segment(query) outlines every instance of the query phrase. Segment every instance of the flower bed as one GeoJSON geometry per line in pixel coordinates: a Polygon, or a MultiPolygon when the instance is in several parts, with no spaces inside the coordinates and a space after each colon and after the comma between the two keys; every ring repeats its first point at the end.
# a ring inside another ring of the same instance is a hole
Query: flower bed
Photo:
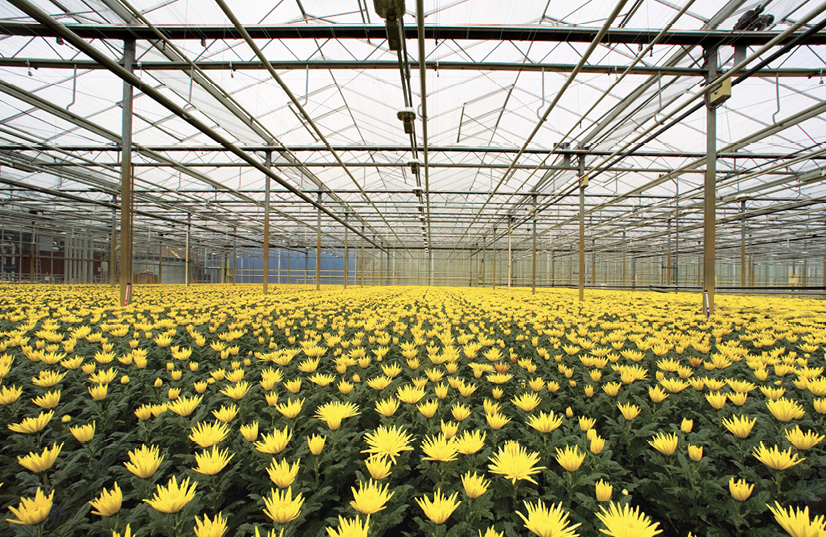
{"type": "Polygon", "coordinates": [[[781,535],[824,525],[823,520],[791,509],[816,504],[824,497],[824,452],[826,305],[818,300],[718,297],[718,314],[706,320],[696,296],[591,291],[581,307],[567,290],[517,291],[425,288],[279,289],[264,297],[257,286],[136,287],[132,306],[115,307],[116,290],[106,287],[3,286],[0,303],[0,426],[6,431],[0,451],[0,500],[9,510],[0,535],[282,535],[310,536],[449,535],[636,535],[781,535]]]}

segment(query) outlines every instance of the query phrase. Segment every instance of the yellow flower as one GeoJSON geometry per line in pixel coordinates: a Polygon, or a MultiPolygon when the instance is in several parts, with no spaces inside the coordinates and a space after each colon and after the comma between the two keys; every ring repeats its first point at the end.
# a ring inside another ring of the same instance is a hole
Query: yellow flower
{"type": "Polygon", "coordinates": [[[517,480],[527,480],[535,484],[538,484],[531,476],[539,473],[546,467],[534,466],[540,461],[540,457],[539,453],[533,452],[529,452],[522,446],[516,443],[504,445],[490,460],[489,469],[491,473],[502,475],[515,484],[517,480]]]}
{"type": "Polygon", "coordinates": [[[0,387],[0,405],[8,405],[12,404],[18,400],[22,393],[22,387],[13,386],[4,386],[0,387]]]}
{"type": "Polygon", "coordinates": [[[224,440],[230,432],[226,423],[218,422],[210,423],[204,422],[199,422],[196,426],[191,428],[191,433],[188,438],[203,448],[208,448],[224,440]]]}
{"type": "Polygon", "coordinates": [[[482,496],[488,489],[490,485],[489,481],[480,476],[475,472],[472,473],[469,471],[463,475],[461,479],[463,487],[467,496],[472,499],[482,496]]]}
{"type": "Polygon", "coordinates": [[[773,514],[778,524],[792,537],[818,537],[826,534],[826,520],[823,515],[817,516],[810,520],[808,506],[803,509],[789,507],[788,512],[775,501],[775,507],[767,505],[773,514]]]}
{"type": "Polygon", "coordinates": [[[225,468],[234,455],[228,455],[229,449],[227,448],[222,451],[218,450],[217,446],[213,445],[211,450],[205,450],[195,456],[197,467],[192,469],[196,472],[206,475],[215,475],[225,468]]]}
{"type": "Polygon", "coordinates": [[[275,491],[271,489],[270,495],[263,498],[265,505],[264,513],[275,522],[279,524],[285,524],[298,518],[304,499],[300,492],[294,499],[292,496],[291,486],[284,490],[275,491]]]}
{"type": "Polygon", "coordinates": [[[36,417],[31,417],[23,419],[19,424],[9,424],[8,428],[14,432],[29,434],[37,433],[43,430],[54,415],[54,411],[47,412],[42,412],[36,417]]]}
{"type": "Polygon", "coordinates": [[[515,513],[525,522],[524,527],[534,534],[540,537],[576,537],[579,535],[575,531],[580,524],[570,525],[568,518],[568,513],[563,512],[561,502],[556,505],[551,504],[550,508],[546,507],[542,500],[538,500],[535,505],[525,501],[524,504],[528,513],[527,517],[520,512],[515,513]]]}
{"type": "Polygon", "coordinates": [[[266,469],[272,482],[278,487],[283,489],[289,487],[294,481],[297,475],[299,468],[300,459],[291,465],[284,459],[277,463],[274,458],[266,469]]]}
{"type": "Polygon", "coordinates": [[[788,422],[794,419],[800,419],[805,415],[805,411],[797,401],[784,398],[780,398],[774,401],[770,400],[766,402],[766,406],[775,418],[783,422],[788,422]]]}
{"type": "Polygon", "coordinates": [[[446,422],[442,419],[440,428],[442,432],[446,438],[450,439],[454,437],[458,431],[459,424],[455,422],[446,422]]]}
{"type": "Polygon", "coordinates": [[[351,488],[355,499],[349,503],[356,510],[365,515],[370,515],[385,509],[385,505],[389,499],[393,496],[394,492],[388,493],[389,482],[383,487],[371,479],[367,484],[363,482],[359,481],[359,491],[352,487],[351,488]]]}
{"type": "Polygon", "coordinates": [[[639,507],[632,509],[627,503],[619,507],[617,503],[611,502],[608,508],[600,507],[601,512],[596,514],[598,519],[604,524],[606,529],[600,529],[601,532],[613,537],[652,537],[661,533],[662,529],[658,529],[659,523],[652,523],[649,517],[639,511],[639,507]]]}
{"type": "Polygon", "coordinates": [[[657,433],[648,443],[658,451],[663,454],[669,456],[675,452],[678,444],[678,438],[676,434],[657,433]]]}
{"type": "Polygon", "coordinates": [[[493,414],[486,414],[485,417],[488,424],[492,429],[497,430],[501,429],[505,425],[511,421],[511,419],[505,415],[499,412],[493,414]]]}
{"type": "Polygon", "coordinates": [[[157,485],[155,494],[151,500],[143,500],[156,510],[164,513],[173,514],[178,512],[195,497],[196,488],[198,483],[194,481],[190,488],[190,480],[187,476],[179,485],[176,476],[172,476],[166,486],[157,485]]]}
{"type": "Polygon", "coordinates": [[[421,414],[427,418],[432,418],[435,414],[438,408],[438,400],[432,400],[425,402],[417,404],[417,408],[421,414]]]}
{"type": "Polygon", "coordinates": [[[94,436],[96,429],[96,425],[94,421],[91,424],[81,425],[71,427],[70,430],[71,433],[79,442],[84,443],[90,441],[94,436]]]}
{"type": "Polygon", "coordinates": [[[411,451],[414,449],[410,446],[411,436],[402,429],[397,429],[395,426],[388,428],[380,426],[372,432],[365,434],[365,440],[370,448],[362,451],[362,453],[381,454],[385,454],[389,456],[394,463],[402,451],[411,451]]]}
{"type": "Polygon", "coordinates": [[[369,515],[363,523],[357,515],[354,519],[345,519],[339,515],[338,519],[339,523],[339,530],[337,531],[329,527],[325,529],[329,537],[367,537],[369,528],[369,515]]]}
{"type": "Polygon", "coordinates": [[[365,462],[366,467],[372,478],[376,480],[381,480],[389,476],[391,473],[392,464],[387,455],[381,454],[379,455],[371,455],[365,462]]]}
{"type": "Polygon", "coordinates": [[[310,437],[307,437],[308,446],[312,455],[318,456],[322,451],[324,447],[326,440],[326,436],[322,436],[315,434],[310,437]]]}
{"type": "Polygon", "coordinates": [[[278,394],[275,392],[267,392],[265,395],[266,403],[267,401],[268,406],[272,407],[276,406],[277,403],[279,398],[278,394]]]}
{"type": "Polygon", "coordinates": [[[461,403],[455,403],[451,408],[451,413],[455,420],[461,422],[468,418],[471,414],[471,409],[467,406],[461,403]]]}
{"type": "Polygon", "coordinates": [[[456,443],[455,443],[458,453],[465,455],[471,455],[476,453],[484,447],[486,433],[482,433],[477,429],[473,431],[464,431],[461,436],[456,437],[456,443]]]}
{"type": "Polygon", "coordinates": [[[489,526],[483,536],[481,530],[479,530],[479,537],[503,537],[503,532],[497,532],[493,526],[489,526]]]}
{"type": "Polygon", "coordinates": [[[748,484],[743,478],[737,481],[732,477],[729,482],[729,487],[732,497],[737,501],[744,501],[749,498],[753,490],[754,486],[753,484],[748,484]]]}
{"type": "Polygon", "coordinates": [[[599,502],[606,502],[610,501],[612,497],[613,487],[607,482],[601,479],[595,483],[596,497],[599,502]]]}
{"type": "Polygon", "coordinates": [[[221,537],[225,534],[227,527],[227,519],[225,518],[219,512],[211,521],[207,514],[203,515],[203,520],[201,520],[197,517],[195,517],[195,525],[193,528],[196,537],[221,537]]]}
{"type": "Polygon", "coordinates": [[[122,492],[116,481],[110,492],[104,487],[99,497],[95,500],[88,503],[96,510],[91,511],[93,514],[105,517],[113,516],[120,511],[122,504],[122,492]]]}
{"type": "Polygon", "coordinates": [[[49,391],[42,395],[31,400],[39,407],[45,410],[48,410],[56,407],[59,403],[61,395],[61,390],[56,390],[54,391],[49,391]]]}
{"type": "Polygon", "coordinates": [[[562,416],[556,414],[552,411],[549,413],[541,412],[537,415],[531,415],[527,422],[528,425],[541,433],[546,434],[551,432],[561,426],[562,422],[562,416]]]}
{"type": "Polygon", "coordinates": [[[174,388],[172,387],[168,389],[167,396],[169,400],[177,400],[180,394],[181,390],[181,388],[174,388]]]}
{"type": "Polygon", "coordinates": [[[618,394],[620,387],[621,389],[622,384],[618,382],[610,382],[603,385],[603,389],[605,393],[612,397],[616,397],[618,394]]]}
{"type": "Polygon", "coordinates": [[[785,430],[785,437],[799,450],[804,451],[812,448],[824,439],[824,435],[819,435],[811,430],[805,433],[804,434],[798,425],[793,430],[785,430]]]}
{"type": "Polygon", "coordinates": [[[425,389],[409,385],[398,387],[396,397],[401,401],[408,404],[416,404],[425,396],[425,389]]]}
{"type": "Polygon", "coordinates": [[[704,395],[713,408],[718,410],[722,409],[725,404],[727,399],[727,395],[722,392],[715,392],[704,395]]]}
{"type": "Polygon", "coordinates": [[[390,398],[381,400],[375,402],[375,410],[380,414],[385,417],[389,417],[395,414],[399,407],[399,400],[395,398],[390,398]]]}
{"type": "Polygon", "coordinates": [[[259,429],[259,425],[258,421],[254,421],[249,424],[241,425],[239,429],[241,433],[245,440],[251,442],[255,441],[258,437],[259,429]]]}
{"type": "Polygon", "coordinates": [[[158,378],[157,377],[153,384],[154,387],[156,388],[160,388],[163,384],[163,383],[162,379],[158,378]]]}
{"type": "Polygon", "coordinates": [[[241,399],[249,392],[250,386],[248,382],[244,381],[228,386],[220,391],[220,393],[229,397],[236,401],[241,399]]]}
{"type": "Polygon", "coordinates": [[[578,470],[584,460],[586,455],[584,452],[580,453],[576,445],[572,448],[566,444],[565,450],[556,449],[556,460],[567,472],[574,472],[578,470]]]}
{"type": "Polygon", "coordinates": [[[213,416],[219,421],[225,423],[229,423],[233,419],[234,419],[238,412],[238,405],[230,405],[229,407],[222,405],[220,409],[212,411],[213,416]]]}
{"type": "Polygon", "coordinates": [[[759,446],[754,448],[754,457],[770,468],[782,471],[796,465],[805,460],[805,458],[798,458],[797,454],[792,455],[790,447],[784,451],[780,451],[779,447],[775,446],[770,449],[765,447],[762,441],[759,446]]]}
{"type": "Polygon", "coordinates": [[[159,450],[157,446],[153,446],[149,449],[145,444],[140,447],[129,452],[130,462],[124,464],[131,473],[141,478],[149,478],[156,472],[165,456],[159,455],[159,450]]]}
{"type": "Polygon", "coordinates": [[[583,416],[578,419],[581,431],[585,432],[589,430],[595,426],[596,420],[588,417],[583,416]]]}
{"type": "Polygon", "coordinates": [[[649,396],[651,400],[655,403],[659,403],[666,399],[669,395],[659,386],[650,386],[649,389],[649,396]]]}
{"type": "Polygon", "coordinates": [[[734,415],[729,419],[724,419],[722,422],[726,429],[740,439],[744,439],[749,436],[756,421],[756,418],[749,419],[748,417],[734,415]]]}
{"type": "Polygon", "coordinates": [[[687,434],[691,432],[693,428],[693,420],[684,418],[681,423],[681,430],[682,432],[687,434]]]}
{"type": "Polygon", "coordinates": [[[457,457],[456,443],[454,439],[448,439],[444,434],[440,434],[434,437],[426,437],[421,446],[422,450],[427,456],[422,458],[422,460],[445,462],[455,461],[457,457]]]}
{"type": "Polygon", "coordinates": [[[703,455],[703,446],[697,446],[689,444],[688,447],[688,454],[692,461],[698,462],[702,459],[703,455]]]}
{"type": "Polygon", "coordinates": [[[59,445],[53,444],[52,448],[45,448],[41,455],[31,451],[27,456],[17,458],[20,465],[33,472],[38,473],[43,472],[52,467],[58,456],[63,446],[63,442],[59,445]]]}
{"type": "Polygon", "coordinates": [[[185,417],[190,415],[202,400],[202,397],[194,396],[192,397],[185,397],[179,398],[170,403],[167,404],[167,409],[178,415],[185,417]]]}
{"type": "Polygon", "coordinates": [[[94,386],[87,389],[95,401],[101,401],[105,399],[107,395],[108,389],[108,384],[98,384],[94,386]]]}
{"type": "Polygon", "coordinates": [[[351,402],[343,403],[336,401],[332,401],[324,404],[317,408],[315,417],[325,422],[330,430],[336,430],[340,427],[342,419],[353,417],[359,414],[358,410],[358,406],[351,402]]]}
{"type": "Polygon", "coordinates": [[[286,427],[282,430],[274,430],[273,433],[263,435],[261,441],[255,442],[254,446],[259,452],[271,454],[277,454],[284,450],[292,436],[292,432],[286,427]]]}
{"type": "Polygon", "coordinates": [[[47,497],[38,486],[34,498],[29,498],[21,497],[18,507],[9,506],[9,509],[17,519],[5,519],[12,524],[31,525],[36,525],[46,520],[52,507],[54,492],[53,490],[47,497]]]}
{"type": "Polygon", "coordinates": [[[536,408],[540,404],[542,400],[537,393],[523,393],[522,395],[513,398],[511,402],[516,406],[525,412],[530,412],[536,408]]]}
{"type": "Polygon", "coordinates": [[[639,407],[630,403],[626,403],[624,404],[618,404],[618,407],[623,416],[626,420],[630,421],[636,418],[639,414],[641,410],[639,407]]]}
{"type": "Polygon", "coordinates": [[[416,498],[415,500],[427,517],[435,524],[440,525],[444,523],[461,503],[461,501],[457,501],[458,491],[448,497],[442,494],[440,488],[435,492],[432,502],[426,495],[422,498],[416,498]]]}
{"type": "Polygon", "coordinates": [[[118,532],[113,530],[112,535],[112,537],[132,537],[131,526],[127,522],[126,528],[123,534],[122,535],[118,532]]]}
{"type": "Polygon", "coordinates": [[[60,373],[60,372],[48,370],[43,370],[39,372],[38,377],[32,377],[32,383],[40,387],[47,388],[51,388],[61,381],[66,376],[67,372],[60,373]]]}
{"type": "Polygon", "coordinates": [[[589,448],[593,454],[600,454],[604,448],[605,444],[605,439],[598,436],[596,436],[591,440],[589,448]]]}

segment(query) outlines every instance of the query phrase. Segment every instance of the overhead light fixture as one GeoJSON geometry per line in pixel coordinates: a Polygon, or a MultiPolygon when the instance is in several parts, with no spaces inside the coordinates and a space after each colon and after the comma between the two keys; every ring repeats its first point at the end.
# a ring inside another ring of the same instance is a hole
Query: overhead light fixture
{"type": "Polygon", "coordinates": [[[419,174],[422,163],[419,159],[414,159],[410,161],[409,160],[408,164],[410,167],[411,171],[414,175],[418,175],[419,174]]]}
{"type": "Polygon", "coordinates": [[[401,42],[401,22],[405,12],[405,5],[404,0],[374,0],[374,8],[379,17],[385,20],[386,29],[388,41],[388,46],[391,51],[399,51],[402,49],[401,42]]]}
{"type": "Polygon", "coordinates": [[[403,122],[405,134],[412,134],[414,129],[414,122],[416,115],[415,110],[411,107],[407,107],[398,111],[397,116],[398,119],[403,122]]]}

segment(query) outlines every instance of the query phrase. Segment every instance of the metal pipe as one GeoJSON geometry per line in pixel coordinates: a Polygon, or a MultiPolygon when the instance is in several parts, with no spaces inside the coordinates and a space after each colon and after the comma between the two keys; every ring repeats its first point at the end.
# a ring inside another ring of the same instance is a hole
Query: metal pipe
{"type": "MultiPolygon", "coordinates": [[[[316,286],[316,291],[319,291],[321,286],[321,212],[319,208],[317,211],[317,223],[316,246],[315,274],[316,286]]],[[[320,191],[318,194],[318,207],[321,207],[322,194],[320,191]]]]}
{"type": "MultiPolygon", "coordinates": [[[[426,208],[427,233],[428,245],[432,246],[431,221],[431,212],[429,196],[430,194],[429,171],[428,134],[427,96],[426,83],[426,69],[420,69],[422,132],[425,185],[424,189],[426,208]]],[[[425,62],[424,23],[424,4],[423,0],[417,0],[417,24],[418,42],[419,62],[425,62]]]]}
{"type": "MultiPolygon", "coordinates": [[[[264,222],[263,239],[263,294],[268,294],[269,276],[269,262],[270,226],[270,207],[271,195],[270,191],[271,187],[270,178],[267,174],[265,178],[264,222]]],[[[272,164],[271,150],[265,153],[265,167],[270,168],[272,164]]]]}
{"type": "MultiPolygon", "coordinates": [[[[120,306],[126,306],[131,297],[131,292],[133,272],[132,197],[132,127],[133,87],[128,81],[123,82],[122,114],[121,185],[121,235],[120,246],[121,250],[120,275],[120,306]]],[[[134,39],[124,40],[123,68],[126,73],[132,74],[132,68],[135,58],[136,43],[134,39]]]]}

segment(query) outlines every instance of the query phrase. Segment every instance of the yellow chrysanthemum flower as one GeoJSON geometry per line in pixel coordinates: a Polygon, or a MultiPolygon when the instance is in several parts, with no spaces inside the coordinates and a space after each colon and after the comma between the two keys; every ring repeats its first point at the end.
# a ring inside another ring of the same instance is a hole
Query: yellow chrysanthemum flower
{"type": "Polygon", "coordinates": [[[293,483],[297,475],[299,469],[300,459],[296,461],[291,465],[284,459],[278,462],[274,458],[267,468],[267,472],[272,482],[279,488],[287,488],[293,483]]]}
{"type": "Polygon", "coordinates": [[[782,422],[789,422],[794,419],[800,419],[805,415],[805,411],[803,408],[797,401],[784,398],[782,397],[776,400],[770,400],[766,402],[766,406],[775,418],[782,422]]]}
{"type": "Polygon", "coordinates": [[[41,454],[35,452],[31,452],[27,455],[22,457],[18,457],[19,464],[29,470],[36,473],[44,472],[53,466],[63,446],[63,442],[59,445],[53,444],[51,448],[45,448],[41,454]]]}
{"type": "Polygon", "coordinates": [[[389,483],[383,487],[378,483],[370,479],[367,484],[363,482],[359,481],[359,487],[358,492],[354,487],[350,487],[355,499],[349,503],[358,512],[366,515],[370,515],[385,509],[386,504],[393,495],[393,491],[388,494],[389,483]]]}
{"type": "Polygon", "coordinates": [[[750,418],[743,416],[734,415],[729,419],[724,419],[722,422],[726,429],[738,438],[743,439],[747,438],[750,434],[757,418],[748,419],[750,418]]]}
{"type": "Polygon", "coordinates": [[[798,458],[798,454],[792,454],[791,448],[781,451],[778,445],[768,449],[761,441],[759,446],[755,447],[753,455],[758,460],[770,468],[779,471],[785,470],[802,462],[806,458],[798,458]]]}
{"type": "Polygon", "coordinates": [[[326,440],[326,436],[322,436],[315,434],[307,438],[308,447],[312,455],[316,456],[320,455],[324,447],[326,440]]]}
{"type": "Polygon", "coordinates": [[[179,485],[176,476],[172,476],[166,486],[158,485],[152,499],[147,500],[143,500],[156,510],[164,513],[173,514],[178,512],[186,506],[195,496],[197,482],[190,484],[190,480],[187,476],[179,485]]]}
{"type": "Polygon", "coordinates": [[[33,434],[42,431],[53,417],[54,415],[54,411],[50,411],[48,412],[42,412],[37,416],[23,419],[20,423],[14,424],[9,424],[8,428],[14,432],[26,434],[33,434]]]}
{"type": "Polygon", "coordinates": [[[753,491],[754,485],[747,483],[744,479],[736,480],[732,477],[729,482],[729,487],[732,497],[737,501],[744,501],[748,499],[753,491]]]}
{"type": "Polygon", "coordinates": [[[523,393],[522,395],[513,398],[511,402],[520,409],[525,412],[530,412],[536,408],[540,404],[542,400],[537,393],[523,393]]]}
{"type": "Polygon", "coordinates": [[[413,449],[410,445],[412,437],[402,429],[397,429],[395,426],[388,428],[384,426],[380,426],[371,433],[366,433],[364,437],[369,449],[361,451],[362,453],[381,454],[385,454],[389,456],[394,463],[402,451],[412,451],[413,449]]]}
{"type": "Polygon", "coordinates": [[[90,441],[94,436],[96,431],[96,423],[93,421],[91,424],[79,425],[71,427],[70,431],[74,438],[80,442],[83,443],[90,441]]]}
{"type": "Polygon", "coordinates": [[[202,400],[202,396],[194,396],[190,397],[184,397],[178,398],[167,404],[167,409],[180,416],[186,417],[191,414],[202,400]]]}
{"type": "Polygon", "coordinates": [[[550,508],[546,507],[542,500],[537,500],[536,505],[526,501],[524,503],[528,514],[527,517],[520,512],[515,513],[525,522],[524,527],[534,534],[540,537],[577,537],[576,529],[580,524],[571,525],[568,519],[569,515],[563,511],[561,502],[556,505],[551,504],[550,508]]]}
{"type": "Polygon", "coordinates": [[[767,505],[771,511],[779,525],[792,537],[819,537],[826,534],[826,519],[823,515],[817,516],[810,520],[808,505],[802,509],[789,507],[787,512],[777,501],[774,506],[767,505]]]}
{"type": "Polygon", "coordinates": [[[630,421],[636,418],[639,414],[641,410],[639,407],[630,403],[623,404],[617,404],[618,408],[626,420],[630,421]]]}
{"type": "Polygon", "coordinates": [[[455,439],[448,439],[444,434],[440,434],[434,437],[426,437],[421,446],[422,450],[426,456],[421,459],[437,462],[448,462],[457,460],[457,452],[455,439]]]}
{"type": "Polygon", "coordinates": [[[227,527],[227,519],[219,512],[212,520],[205,514],[202,520],[195,516],[195,525],[193,528],[196,537],[221,537],[225,534],[227,527]]]}
{"type": "Polygon", "coordinates": [[[6,519],[9,523],[23,525],[36,525],[41,523],[46,520],[52,507],[54,495],[54,489],[47,497],[40,488],[37,488],[34,498],[21,497],[18,507],[9,506],[9,509],[17,519],[6,519]]]}
{"type": "Polygon", "coordinates": [[[365,460],[365,465],[372,478],[379,481],[391,475],[392,463],[388,456],[384,454],[379,455],[372,455],[365,460]]]}
{"type": "Polygon", "coordinates": [[[785,437],[798,449],[802,451],[809,450],[824,439],[824,435],[819,435],[811,430],[805,433],[797,426],[791,430],[785,430],[785,437]]]}
{"type": "Polygon", "coordinates": [[[336,430],[340,427],[342,419],[353,417],[359,414],[358,406],[351,402],[343,403],[336,401],[332,401],[318,407],[316,413],[315,417],[325,422],[330,430],[336,430]]]}
{"type": "Polygon", "coordinates": [[[220,391],[220,393],[236,401],[241,399],[249,392],[250,386],[248,382],[244,381],[226,387],[220,391]]]}
{"type": "Polygon", "coordinates": [[[461,501],[457,501],[458,491],[448,497],[442,494],[440,488],[435,492],[432,502],[426,495],[422,498],[416,498],[415,500],[427,517],[435,524],[440,525],[444,523],[461,503],[461,501]]]}
{"type": "Polygon", "coordinates": [[[204,422],[199,422],[196,426],[191,428],[191,433],[188,438],[203,448],[208,448],[224,440],[229,433],[229,429],[226,423],[220,422],[214,422],[210,423],[204,422]]]}
{"type": "Polygon", "coordinates": [[[103,487],[100,497],[88,503],[96,510],[91,511],[93,514],[105,517],[113,516],[119,512],[121,508],[123,499],[122,492],[116,481],[110,491],[103,487]]]}
{"type": "Polygon", "coordinates": [[[205,475],[215,475],[225,468],[228,463],[234,456],[234,454],[228,456],[229,449],[225,448],[223,451],[219,451],[217,446],[213,445],[211,450],[205,450],[195,455],[197,467],[193,468],[194,471],[205,475]]]}
{"type": "Polygon", "coordinates": [[[130,462],[124,463],[127,469],[133,474],[140,478],[149,478],[156,472],[165,457],[159,454],[159,450],[157,446],[147,447],[145,444],[140,447],[129,452],[130,462]]]}
{"type": "Polygon", "coordinates": [[[607,502],[611,500],[613,491],[613,487],[607,482],[601,479],[595,483],[595,496],[599,502],[607,502]]]}
{"type": "Polygon", "coordinates": [[[228,406],[222,405],[220,409],[212,411],[213,416],[219,421],[224,423],[228,423],[233,420],[236,416],[239,409],[237,405],[232,404],[228,406]]]}
{"type": "Polygon", "coordinates": [[[580,453],[577,446],[575,444],[573,447],[566,445],[564,450],[556,449],[556,460],[567,472],[574,472],[578,470],[584,460],[586,455],[584,452],[580,453]]]}
{"type": "Polygon", "coordinates": [[[56,407],[59,403],[61,396],[61,390],[55,390],[53,391],[49,391],[44,394],[33,399],[32,400],[33,403],[42,409],[49,410],[56,407]]]}
{"type": "Polygon", "coordinates": [[[279,524],[285,524],[294,520],[300,515],[300,511],[304,501],[303,495],[300,492],[294,499],[292,496],[291,486],[284,490],[275,491],[271,488],[270,495],[263,498],[266,507],[263,511],[270,519],[279,524]]]}
{"type": "Polygon", "coordinates": [[[534,466],[540,461],[540,457],[539,453],[533,452],[529,452],[522,446],[517,443],[513,443],[503,447],[490,459],[489,472],[502,475],[514,484],[519,480],[527,480],[535,484],[537,483],[531,476],[539,473],[546,467],[534,466]]]}
{"type": "Polygon", "coordinates": [[[287,426],[282,430],[275,430],[270,434],[266,434],[262,436],[262,440],[255,442],[254,446],[259,452],[271,454],[277,454],[285,449],[292,436],[292,431],[289,430],[287,426]]]}
{"type": "Polygon", "coordinates": [[[338,530],[328,527],[326,530],[328,537],[368,537],[369,525],[369,515],[364,522],[357,516],[352,519],[345,519],[339,515],[338,520],[338,530]]]}
{"type": "Polygon", "coordinates": [[[472,499],[478,498],[487,492],[490,485],[490,481],[479,475],[475,472],[468,471],[463,475],[461,479],[464,490],[467,496],[472,499]]]}
{"type": "Polygon", "coordinates": [[[639,511],[639,507],[633,509],[627,504],[620,506],[612,501],[607,508],[600,506],[600,512],[596,514],[597,518],[602,522],[606,529],[599,530],[605,534],[612,537],[652,537],[661,533],[658,521],[652,524],[650,518],[639,511]]]}
{"type": "Polygon", "coordinates": [[[678,438],[676,434],[657,433],[648,443],[658,451],[663,454],[668,456],[673,455],[677,448],[678,442],[678,438]]]}

